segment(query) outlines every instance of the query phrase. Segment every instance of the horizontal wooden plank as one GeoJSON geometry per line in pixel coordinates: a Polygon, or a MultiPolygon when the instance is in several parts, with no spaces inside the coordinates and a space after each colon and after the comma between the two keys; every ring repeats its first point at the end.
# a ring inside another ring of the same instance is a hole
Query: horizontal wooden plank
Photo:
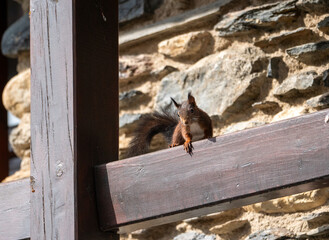
{"type": "Polygon", "coordinates": [[[12,240],[28,238],[30,235],[30,179],[24,179],[22,180],[0,184],[0,239],[12,240]]]}
{"type": "Polygon", "coordinates": [[[100,222],[104,230],[119,228],[121,232],[125,232],[207,214],[218,211],[284,196],[322,187],[329,185],[329,123],[324,122],[329,111],[323,111],[287,120],[194,143],[194,153],[192,157],[185,153],[181,146],[99,166],[96,169],[96,179],[99,204],[100,222]]]}
{"type": "Polygon", "coordinates": [[[121,50],[127,47],[141,43],[151,39],[170,34],[181,32],[185,30],[191,30],[191,28],[199,27],[205,24],[205,23],[209,24],[209,21],[215,21],[218,19],[219,11],[220,7],[232,1],[230,0],[221,0],[183,13],[178,15],[141,28],[131,31],[124,32],[120,34],[119,39],[119,45],[121,50]]]}

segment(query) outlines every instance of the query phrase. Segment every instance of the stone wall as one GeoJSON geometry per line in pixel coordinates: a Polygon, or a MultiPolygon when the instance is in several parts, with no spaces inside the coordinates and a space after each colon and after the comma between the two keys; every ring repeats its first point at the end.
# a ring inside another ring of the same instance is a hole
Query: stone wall
{"type": "MultiPolygon", "coordinates": [[[[199,26],[197,21],[178,32],[166,28],[166,33],[128,47],[122,47],[120,57],[120,153],[122,158],[132,136],[132,132],[142,115],[160,108],[171,109],[170,96],[179,101],[186,99],[187,92],[191,90],[199,106],[212,116],[215,136],[250,128],[320,110],[329,106],[329,34],[329,4],[325,1],[292,0],[288,1],[233,1],[227,1],[218,11],[219,19],[199,26]]],[[[329,239],[329,189],[320,189],[304,193],[260,203],[244,207],[154,228],[141,230],[122,236],[123,239],[135,240],[157,239],[161,240],[172,239],[176,240],[242,239],[329,239]]],[[[167,147],[165,142],[160,136],[152,142],[151,151],[167,147]]]]}
{"type": "Polygon", "coordinates": [[[30,56],[29,52],[30,46],[30,28],[28,11],[29,11],[29,0],[17,0],[17,2],[21,4],[24,14],[24,15],[9,27],[2,37],[1,46],[1,50],[4,55],[10,58],[15,58],[19,61],[16,67],[18,74],[11,79],[6,85],[2,94],[2,102],[6,109],[12,113],[15,116],[20,119],[20,123],[16,128],[12,130],[9,139],[11,145],[15,154],[22,160],[20,170],[5,179],[4,182],[12,181],[18,179],[29,177],[30,173],[30,56]]]}
{"type": "MultiPolygon", "coordinates": [[[[121,27],[121,36],[139,29],[142,35],[152,29],[147,25],[152,23],[163,26],[166,22],[165,17],[174,18],[174,23],[164,30],[142,40],[137,37],[132,44],[121,44],[119,60],[120,94],[120,159],[124,156],[133,131],[141,116],[160,108],[171,109],[170,96],[180,101],[186,98],[187,92],[191,90],[199,106],[212,116],[215,136],[250,128],[320,110],[329,107],[329,3],[325,0],[290,0],[286,1],[264,0],[225,0],[220,1],[210,0],[187,1],[183,0],[165,0],[153,11],[153,15],[139,16],[137,20],[125,22],[121,27]],[[181,24],[181,14],[194,13],[191,23],[186,20],[181,24]],[[214,8],[207,8],[207,13],[201,10],[213,3],[214,8]]],[[[191,239],[329,239],[329,188],[312,191],[197,218],[122,235],[124,240],[169,239],[181,240],[191,239]]],[[[22,120],[19,126],[11,134],[10,139],[16,154],[23,159],[21,170],[6,181],[27,176],[29,172],[29,146],[30,142],[29,121],[29,90],[30,84],[29,55],[25,48],[24,39],[15,43],[8,56],[19,58],[18,75],[10,80],[3,94],[3,102],[7,109],[22,120]]],[[[157,135],[151,145],[151,151],[168,147],[163,138],[157,135]]],[[[22,23],[17,23],[16,31],[23,28],[22,23]]]]}

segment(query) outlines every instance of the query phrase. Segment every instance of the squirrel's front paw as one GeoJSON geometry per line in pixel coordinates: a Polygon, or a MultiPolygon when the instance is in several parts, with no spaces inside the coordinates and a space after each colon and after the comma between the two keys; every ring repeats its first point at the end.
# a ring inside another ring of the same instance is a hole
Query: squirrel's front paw
{"type": "Polygon", "coordinates": [[[184,145],[184,150],[191,155],[193,154],[193,152],[194,146],[193,148],[192,142],[185,142],[184,145]]]}
{"type": "Polygon", "coordinates": [[[172,148],[178,146],[180,144],[174,143],[170,145],[169,144],[169,148],[172,148]]]}

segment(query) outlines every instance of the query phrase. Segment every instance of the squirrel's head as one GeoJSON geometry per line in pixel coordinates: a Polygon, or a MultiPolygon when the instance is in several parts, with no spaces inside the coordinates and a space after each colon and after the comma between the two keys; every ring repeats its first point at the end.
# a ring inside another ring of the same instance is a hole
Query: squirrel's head
{"type": "Polygon", "coordinates": [[[180,104],[178,104],[172,97],[171,99],[177,109],[177,113],[179,117],[182,124],[187,125],[191,124],[196,121],[197,121],[198,116],[198,112],[199,110],[196,104],[195,99],[191,94],[191,92],[189,92],[187,101],[185,101],[180,104]]]}

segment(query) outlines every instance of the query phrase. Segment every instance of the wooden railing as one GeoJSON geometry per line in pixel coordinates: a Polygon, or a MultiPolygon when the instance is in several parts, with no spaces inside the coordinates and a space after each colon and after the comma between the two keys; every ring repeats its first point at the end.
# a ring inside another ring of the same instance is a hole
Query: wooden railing
{"type": "Polygon", "coordinates": [[[118,234],[111,230],[118,229],[122,232],[162,224],[256,202],[313,189],[328,186],[329,168],[329,111],[324,111],[236,133],[196,142],[194,155],[190,157],[179,147],[120,161],[110,162],[118,159],[118,56],[117,1],[90,0],[72,1],[32,0],[31,5],[32,120],[31,129],[32,152],[31,179],[0,185],[0,239],[18,239],[28,237],[34,239],[118,239],[118,234]]]}

